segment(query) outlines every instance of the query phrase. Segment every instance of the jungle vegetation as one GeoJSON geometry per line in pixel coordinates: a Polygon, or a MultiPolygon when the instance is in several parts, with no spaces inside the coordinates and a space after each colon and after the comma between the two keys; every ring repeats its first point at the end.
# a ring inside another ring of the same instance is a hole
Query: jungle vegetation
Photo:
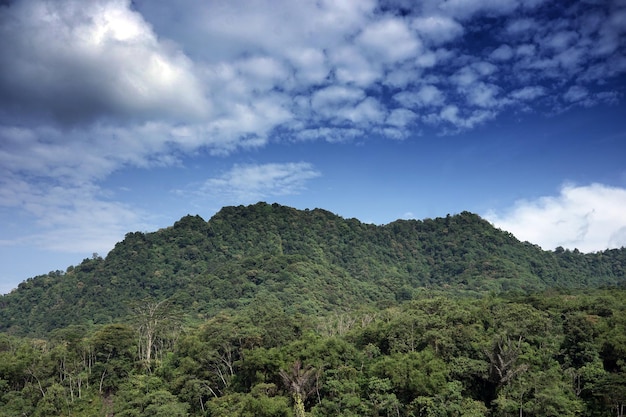
{"type": "Polygon", "coordinates": [[[186,216],[168,228],[151,233],[131,232],[104,258],[95,255],[76,266],[25,280],[16,290],[0,298],[0,416],[600,416],[623,416],[626,409],[626,249],[586,254],[561,248],[549,252],[495,228],[477,215],[466,212],[438,219],[402,220],[380,226],[342,218],[324,210],[299,210],[274,204],[259,203],[251,206],[225,207],[207,222],[198,216],[186,216]]]}

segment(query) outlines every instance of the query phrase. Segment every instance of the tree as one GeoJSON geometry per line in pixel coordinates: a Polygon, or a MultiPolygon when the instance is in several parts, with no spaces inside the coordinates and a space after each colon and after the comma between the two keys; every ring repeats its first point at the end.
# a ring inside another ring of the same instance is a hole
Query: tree
{"type": "Polygon", "coordinates": [[[130,373],[133,367],[136,354],[136,346],[134,343],[134,332],[132,328],[128,326],[120,324],[112,324],[103,327],[93,335],[92,340],[96,361],[94,365],[94,371],[99,377],[99,391],[101,394],[115,392],[117,388],[130,373]]]}
{"type": "Polygon", "coordinates": [[[420,352],[411,352],[403,354],[395,354],[388,356],[382,358],[372,365],[372,369],[379,378],[389,380],[394,391],[402,402],[408,403],[418,396],[433,396],[442,391],[445,387],[447,376],[449,372],[446,363],[436,356],[429,347],[420,352]]]}
{"type": "Polygon", "coordinates": [[[518,359],[522,351],[523,338],[520,336],[516,341],[507,336],[498,336],[494,342],[493,348],[489,351],[484,351],[489,359],[490,367],[490,374],[493,381],[499,386],[505,385],[518,375],[528,370],[528,365],[524,364],[518,364],[518,359]]]}
{"type": "Polygon", "coordinates": [[[409,415],[423,417],[481,417],[487,414],[487,408],[482,402],[471,399],[462,396],[462,384],[458,381],[453,381],[448,383],[442,392],[434,396],[421,396],[412,401],[408,408],[410,413],[409,415]]]}
{"type": "Polygon", "coordinates": [[[296,361],[288,371],[282,370],[279,373],[285,386],[291,394],[293,399],[295,417],[305,417],[304,401],[315,389],[315,384],[317,381],[319,375],[316,369],[311,367],[302,368],[302,365],[300,361],[296,361]]]}
{"type": "Polygon", "coordinates": [[[601,398],[609,408],[613,410],[616,417],[624,417],[626,414],[626,374],[618,373],[608,373],[593,385],[593,391],[594,395],[601,398]]]}
{"type": "Polygon", "coordinates": [[[122,384],[119,391],[114,400],[115,404],[115,415],[121,417],[186,417],[189,405],[184,403],[179,402],[177,398],[172,393],[168,391],[164,381],[157,377],[148,375],[132,375],[122,384]]]}
{"type": "Polygon", "coordinates": [[[371,377],[368,381],[367,390],[367,394],[372,411],[374,416],[379,416],[381,412],[385,412],[387,416],[400,416],[399,402],[396,396],[392,391],[392,385],[390,380],[386,378],[371,377]]]}
{"type": "Polygon", "coordinates": [[[167,345],[172,345],[178,334],[182,320],[180,313],[176,310],[168,300],[157,301],[144,301],[133,308],[133,317],[139,337],[138,351],[140,360],[144,362],[148,369],[150,369],[153,355],[158,356],[167,345]]]}

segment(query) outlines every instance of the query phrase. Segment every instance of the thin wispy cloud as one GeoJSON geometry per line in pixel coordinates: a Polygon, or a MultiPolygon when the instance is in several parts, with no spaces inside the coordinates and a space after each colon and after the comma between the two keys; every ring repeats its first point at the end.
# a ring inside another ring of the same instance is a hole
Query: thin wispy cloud
{"type": "MultiPolygon", "coordinates": [[[[20,229],[19,234],[11,236],[11,239],[4,240],[2,244],[6,246],[13,244],[34,246],[45,249],[63,252],[84,253],[85,251],[105,253],[130,230],[149,228],[147,216],[143,212],[126,204],[108,199],[106,193],[100,188],[90,184],[80,186],[68,187],[51,183],[34,184],[23,181],[5,181],[0,188],[0,199],[4,205],[19,208],[21,217],[31,218],[37,226],[31,230],[20,229]]],[[[7,229],[2,232],[8,237],[13,234],[7,229]]]]}
{"type": "Polygon", "coordinates": [[[311,164],[303,162],[297,163],[280,163],[235,165],[232,169],[218,177],[208,179],[196,190],[191,192],[197,196],[202,196],[226,203],[251,203],[260,200],[273,197],[296,194],[304,190],[307,182],[321,175],[311,164]]]}

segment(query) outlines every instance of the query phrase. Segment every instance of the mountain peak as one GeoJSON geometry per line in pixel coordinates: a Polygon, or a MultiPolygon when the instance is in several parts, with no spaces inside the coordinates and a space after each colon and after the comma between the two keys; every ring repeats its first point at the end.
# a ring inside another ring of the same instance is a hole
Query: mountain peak
{"type": "Polygon", "coordinates": [[[197,215],[186,215],[169,227],[152,233],[130,233],[102,260],[90,260],[64,274],[50,274],[32,278],[1,299],[0,330],[11,328],[16,332],[40,332],[89,320],[95,323],[106,323],[128,314],[127,306],[142,299],[169,300],[194,317],[208,317],[225,308],[239,308],[250,304],[258,297],[270,295],[277,298],[287,311],[316,314],[361,304],[387,304],[411,298],[413,293],[424,288],[445,289],[449,291],[534,291],[552,287],[580,287],[617,284],[625,281],[625,250],[593,254],[547,252],[534,245],[519,242],[509,233],[497,229],[479,216],[466,211],[434,219],[400,220],[381,226],[363,223],[356,219],[345,219],[324,209],[300,210],[286,206],[260,202],[252,205],[224,207],[208,221],[197,215]]]}

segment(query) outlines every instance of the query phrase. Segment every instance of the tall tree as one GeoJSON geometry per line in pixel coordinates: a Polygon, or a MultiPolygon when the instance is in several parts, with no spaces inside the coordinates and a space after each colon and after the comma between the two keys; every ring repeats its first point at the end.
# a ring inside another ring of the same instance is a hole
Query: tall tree
{"type": "Polygon", "coordinates": [[[295,417],[304,417],[305,413],[304,402],[309,395],[315,390],[315,385],[319,375],[316,369],[312,367],[308,367],[302,368],[302,364],[298,359],[288,371],[280,370],[280,375],[286,388],[288,389],[292,396],[294,403],[294,409],[295,417]]]}
{"type": "Polygon", "coordinates": [[[133,308],[133,320],[136,326],[139,338],[138,350],[139,358],[149,370],[150,368],[153,355],[158,356],[162,349],[167,345],[172,345],[178,335],[182,321],[182,316],[176,307],[168,300],[160,301],[144,301],[140,303],[133,308]]]}

